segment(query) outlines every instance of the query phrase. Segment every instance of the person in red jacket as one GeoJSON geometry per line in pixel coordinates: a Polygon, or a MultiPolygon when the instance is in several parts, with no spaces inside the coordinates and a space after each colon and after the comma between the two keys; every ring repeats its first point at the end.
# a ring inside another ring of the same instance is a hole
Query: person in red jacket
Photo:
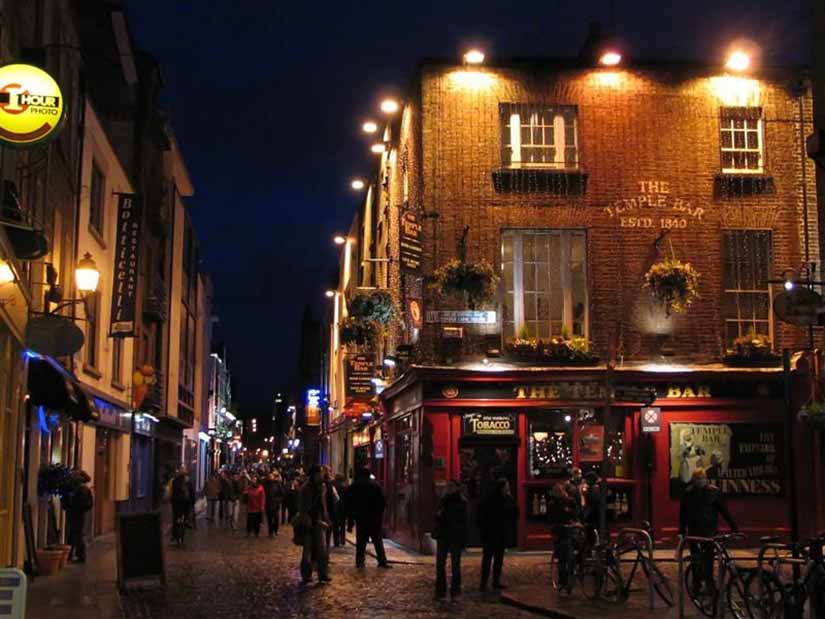
{"type": "Polygon", "coordinates": [[[266,494],[260,478],[256,478],[246,491],[247,497],[247,519],[246,536],[248,537],[254,532],[255,536],[259,537],[260,531],[266,500],[266,494]]]}

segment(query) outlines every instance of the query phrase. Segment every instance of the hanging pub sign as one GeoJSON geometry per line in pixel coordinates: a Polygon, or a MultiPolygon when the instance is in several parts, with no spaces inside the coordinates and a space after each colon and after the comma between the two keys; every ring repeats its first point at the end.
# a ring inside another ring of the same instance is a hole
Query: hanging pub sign
{"type": "Polygon", "coordinates": [[[516,415],[509,413],[498,413],[494,414],[478,413],[470,413],[464,415],[462,419],[463,437],[512,437],[516,436],[516,415]]]}
{"type": "Polygon", "coordinates": [[[781,424],[751,423],[717,423],[709,424],[687,423],[670,423],[670,494],[672,498],[680,498],[696,468],[704,468],[711,483],[715,485],[726,495],[769,495],[778,496],[784,494],[783,445],[783,428],[781,424]]]}
{"type": "Polygon", "coordinates": [[[305,418],[305,422],[307,426],[317,426],[321,425],[321,393],[319,389],[308,389],[306,395],[305,418]]]}
{"type": "Polygon", "coordinates": [[[422,227],[419,217],[418,211],[410,209],[403,209],[401,215],[400,246],[400,261],[401,267],[405,272],[417,274],[420,272],[422,259],[422,241],[421,237],[422,227]]]}
{"type": "Polygon", "coordinates": [[[18,148],[27,148],[53,139],[59,134],[64,116],[65,108],[63,96],[59,86],[53,77],[41,68],[26,64],[10,64],[0,68],[0,144],[18,148]]]}
{"type": "Polygon", "coordinates": [[[347,397],[361,398],[372,395],[374,391],[372,380],[374,376],[374,359],[372,355],[362,354],[348,356],[347,362],[346,383],[346,391],[347,397]]]}
{"type": "Polygon", "coordinates": [[[136,331],[138,266],[141,226],[141,211],[140,202],[134,194],[119,194],[114,270],[113,280],[110,336],[115,337],[135,337],[136,331]]]}

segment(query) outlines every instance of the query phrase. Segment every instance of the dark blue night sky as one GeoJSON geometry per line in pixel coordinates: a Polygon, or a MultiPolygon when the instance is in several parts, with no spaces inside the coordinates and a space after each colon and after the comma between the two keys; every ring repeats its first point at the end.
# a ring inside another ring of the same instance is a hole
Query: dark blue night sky
{"type": "Polygon", "coordinates": [[[809,44],[809,0],[573,1],[558,0],[493,2],[455,0],[404,2],[302,2],[275,0],[129,0],[129,18],[137,46],[153,53],[160,61],[166,85],[165,100],[197,191],[190,204],[202,244],[203,269],[214,275],[221,337],[226,341],[243,414],[269,409],[276,387],[287,383],[296,361],[300,313],[310,303],[320,318],[337,264],[337,252],[330,240],[336,231],[346,230],[358,200],[347,183],[353,175],[371,175],[374,163],[359,129],[362,120],[372,115],[381,94],[404,88],[418,59],[427,56],[458,57],[470,43],[482,46],[490,57],[527,56],[575,56],[592,19],[609,27],[614,13],[614,29],[635,57],[717,61],[730,41],[745,36],[761,45],[766,62],[806,64],[809,44]]]}

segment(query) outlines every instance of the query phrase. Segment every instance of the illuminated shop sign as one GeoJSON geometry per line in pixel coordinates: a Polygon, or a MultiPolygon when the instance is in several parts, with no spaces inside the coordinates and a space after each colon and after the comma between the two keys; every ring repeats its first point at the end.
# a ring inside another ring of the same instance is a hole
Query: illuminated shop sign
{"type": "Polygon", "coordinates": [[[57,136],[61,127],[65,110],[63,95],[57,82],[45,71],[35,66],[24,64],[11,64],[0,68],[0,143],[10,146],[24,148],[48,141],[57,136]]]}
{"type": "Polygon", "coordinates": [[[516,416],[513,414],[493,414],[472,413],[463,415],[463,436],[490,437],[511,437],[516,435],[516,416]]]}

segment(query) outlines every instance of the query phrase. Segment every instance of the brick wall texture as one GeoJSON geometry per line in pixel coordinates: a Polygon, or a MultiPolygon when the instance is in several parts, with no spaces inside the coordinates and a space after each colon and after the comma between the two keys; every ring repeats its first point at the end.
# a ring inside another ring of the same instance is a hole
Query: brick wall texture
{"type": "MultiPolygon", "coordinates": [[[[458,239],[468,225],[467,259],[486,260],[499,268],[503,229],[577,229],[587,231],[590,346],[605,360],[642,358],[651,352],[639,322],[643,275],[655,259],[672,254],[700,271],[700,298],[677,321],[672,344],[677,354],[717,360],[725,348],[721,313],[723,229],[764,229],[772,231],[773,273],[798,269],[805,261],[805,196],[807,200],[808,260],[819,263],[819,240],[814,167],[803,155],[802,137],[812,132],[810,91],[800,96],[788,88],[794,77],[786,73],[750,78],[729,78],[704,71],[679,68],[630,69],[616,72],[534,65],[467,71],[459,67],[423,66],[414,92],[393,127],[391,152],[383,156],[374,200],[373,257],[390,258],[389,263],[377,263],[370,277],[380,286],[388,286],[405,312],[405,320],[388,335],[387,348],[416,339],[407,311],[407,301],[423,292],[425,309],[464,309],[454,301],[436,297],[425,284],[435,268],[458,255],[458,239]],[[500,103],[576,105],[580,170],[587,174],[586,190],[578,197],[524,191],[496,192],[492,173],[502,168],[500,103]],[[720,106],[745,103],[762,107],[764,123],[764,174],[772,179],[773,191],[752,195],[732,195],[718,190],[720,164],[720,106]],[[400,209],[406,204],[422,213],[425,252],[422,279],[400,273],[398,261],[398,228],[400,209]],[[668,225],[675,225],[656,251],[654,243],[668,225]],[[643,227],[631,225],[642,217],[643,227]]],[[[422,361],[439,361],[444,354],[439,325],[424,324],[416,343],[422,361]]],[[[807,331],[774,321],[775,346],[804,346],[807,331]]],[[[464,353],[471,357],[484,353],[483,330],[474,326],[464,339],[464,353]]],[[[485,331],[499,334],[500,325],[485,331]]]]}

